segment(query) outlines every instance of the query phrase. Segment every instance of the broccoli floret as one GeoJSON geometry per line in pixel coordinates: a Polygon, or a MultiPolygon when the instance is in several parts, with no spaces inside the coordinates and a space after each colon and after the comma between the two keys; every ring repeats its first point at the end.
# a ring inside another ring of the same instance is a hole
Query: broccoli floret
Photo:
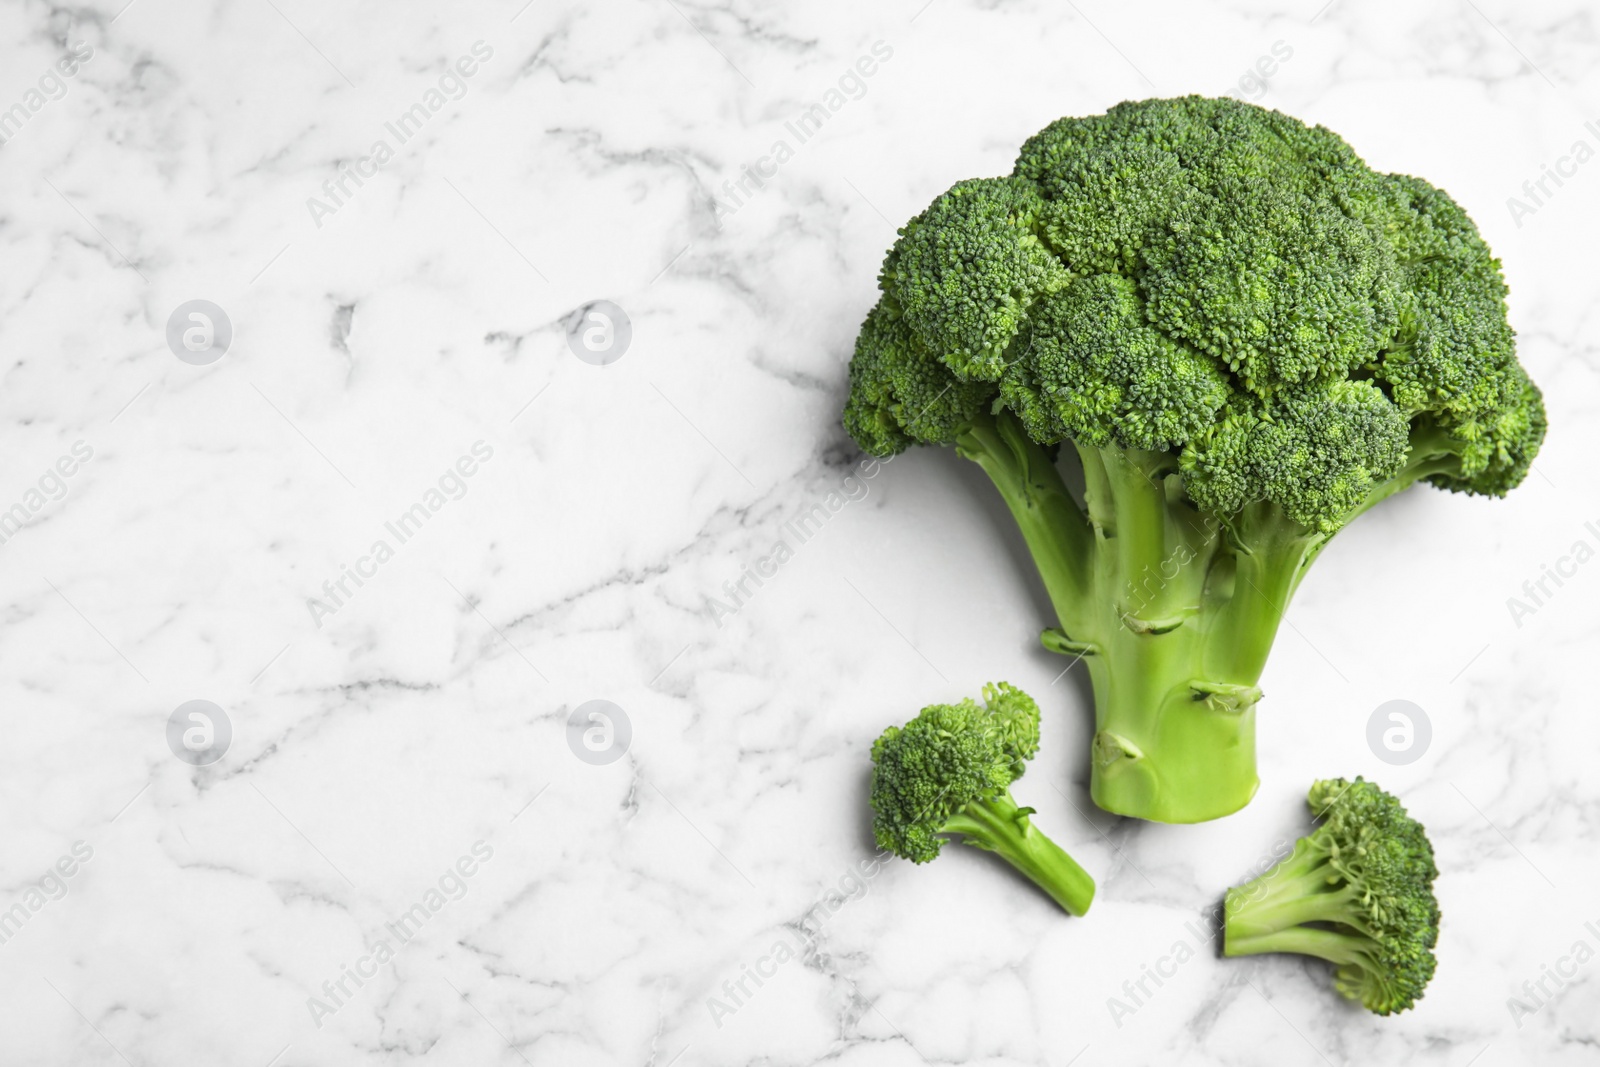
{"type": "Polygon", "coordinates": [[[880,299],[858,337],[843,424],[863,450],[885,456],[918,444],[952,445],[990,475],[1024,534],[1057,614],[1046,647],[1085,659],[1097,696],[1091,795],[1107,811],[1161,821],[1193,823],[1240,809],[1257,788],[1254,739],[1256,687],[1285,609],[1308,567],[1334,534],[1370,507],[1422,480],[1450,491],[1501,497],[1524,479],[1546,433],[1542,395],[1517,360],[1501,269],[1470,219],[1449,196],[1420,179],[1372,171],[1337,134],[1241,101],[1194,97],[1124,103],[1099,116],[1060,119],[1026,142],[1011,176],[961,181],[907,225],[883,264],[880,299]],[[1059,452],[1075,453],[1083,469],[1083,500],[1069,493],[1056,465],[1059,452]]]}
{"type": "Polygon", "coordinates": [[[880,275],[882,291],[896,299],[905,320],[936,356],[962,377],[993,381],[999,377],[1006,363],[1003,353],[1014,339],[1031,303],[1040,295],[1064,285],[1070,275],[1033,233],[1043,202],[1032,183],[1002,179],[959,182],[902,229],[902,237],[887,256],[880,275]]]}
{"type": "Polygon", "coordinates": [[[1396,798],[1359,777],[1352,781],[1337,779],[1315,782],[1307,799],[1321,826],[1297,843],[1289,857],[1262,876],[1227,893],[1224,914],[1224,954],[1231,957],[1280,952],[1317,956],[1335,964],[1334,986],[1343,995],[1384,1016],[1414,1007],[1434,973],[1440,913],[1432,887],[1438,873],[1432,848],[1423,827],[1409,816],[1396,798]]]}
{"type": "Polygon", "coordinates": [[[1084,276],[1038,302],[1031,320],[1031,346],[1027,358],[1014,360],[1000,384],[1000,396],[1017,414],[1033,439],[1047,443],[1069,438],[1092,444],[1160,449],[1188,439],[1209,425],[1230,394],[1225,374],[1217,361],[1179,345],[1147,323],[1134,283],[1113,273],[1084,276]]]}
{"type": "Polygon", "coordinates": [[[983,412],[989,398],[983,385],[952,380],[943,365],[915,341],[894,303],[886,300],[871,312],[860,332],[850,370],[852,402],[845,416],[848,433],[875,455],[897,454],[916,442],[954,443],[959,431],[983,412]]]}
{"type": "Polygon", "coordinates": [[[871,754],[875,764],[870,796],[878,847],[919,864],[933,860],[951,835],[976,847],[994,852],[1018,869],[1072,915],[1085,915],[1096,891],[1092,878],[1066,853],[1031,824],[1032,808],[1018,807],[1009,789],[1039,748],[1039,711],[1030,696],[1006,683],[985,686],[983,706],[969,699],[953,705],[931,705],[903,727],[890,726],[874,743],[871,754]]]}

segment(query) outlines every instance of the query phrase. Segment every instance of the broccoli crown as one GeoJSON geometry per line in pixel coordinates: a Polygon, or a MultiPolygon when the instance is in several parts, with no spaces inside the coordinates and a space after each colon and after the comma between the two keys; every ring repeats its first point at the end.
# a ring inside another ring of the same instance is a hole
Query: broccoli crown
{"type": "Polygon", "coordinates": [[[1341,964],[1334,975],[1338,991],[1380,1015],[1407,1009],[1420,998],[1434,972],[1440,912],[1432,886],[1438,874],[1433,849],[1422,826],[1408,815],[1398,799],[1359,777],[1352,781],[1337,779],[1315,782],[1307,797],[1312,810],[1326,820],[1311,836],[1311,842],[1325,857],[1330,889],[1347,889],[1347,911],[1340,924],[1357,934],[1359,947],[1354,961],[1341,964]]]}
{"type": "Polygon", "coordinates": [[[1022,775],[1039,744],[1039,709],[1030,696],[1003,682],[984,687],[984,705],[967,698],[958,704],[928,706],[906,725],[889,727],[874,743],[871,756],[875,764],[870,800],[874,815],[874,832],[878,847],[920,864],[936,858],[946,840],[940,836],[947,821],[975,801],[992,799],[1008,792],[1010,784],[1022,775]]]}
{"type": "Polygon", "coordinates": [[[1501,496],[1524,477],[1546,429],[1541,395],[1516,359],[1500,267],[1468,217],[1448,195],[1417,178],[1373,172],[1337,134],[1241,101],[1192,96],[1123,103],[1103,115],[1058,120],[1026,142],[1011,176],[959,182],[903,228],[879,275],[882,295],[857,338],[844,425],[862,448],[884,456],[918,443],[950,444],[984,410],[1010,409],[1037,442],[1178,450],[1185,483],[1196,504],[1225,516],[1254,501],[1272,501],[1305,526],[1331,532],[1372,488],[1402,471],[1417,423],[1444,435],[1457,462],[1429,479],[1452,490],[1501,496]]]}

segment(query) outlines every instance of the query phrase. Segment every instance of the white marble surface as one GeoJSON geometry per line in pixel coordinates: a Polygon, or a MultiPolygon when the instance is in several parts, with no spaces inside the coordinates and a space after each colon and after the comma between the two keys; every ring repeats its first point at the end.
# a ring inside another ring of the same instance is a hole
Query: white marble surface
{"type": "Polygon", "coordinates": [[[1600,738],[1593,680],[1600,562],[1591,562],[1518,627],[1505,602],[1580,538],[1600,545],[1594,327],[1600,162],[1587,162],[1531,216],[1515,220],[1505,201],[1582,139],[1600,147],[1600,29],[1577,0],[1255,5],[923,1],[699,4],[684,0],[325,4],[302,0],[0,6],[0,109],[21,102],[73,42],[93,55],[0,146],[1,509],[20,503],[76,441],[93,454],[1,549],[0,909],[21,902],[27,920],[0,947],[0,1057],[7,1065],[720,1064],[1589,1064],[1600,1062],[1600,957],[1524,1019],[1506,1004],[1582,942],[1600,949],[1600,738]],[[890,463],[723,626],[708,601],[771,549],[785,522],[841,486],[853,452],[837,423],[849,349],[895,227],[956,179],[1005,172],[1023,138],[1059,115],[1094,113],[1127,97],[1238,91],[1340,131],[1377,167],[1423,174],[1465,202],[1506,264],[1523,359],[1549,396],[1552,430],[1536,476],[1505,503],[1414,490],[1344,532],[1303,587],[1264,679],[1262,794],[1239,816],[1195,828],[1131,824],[1094,811],[1085,794],[1086,692],[1035,640],[1045,606],[991,490],[955,455],[924,451],[890,463]],[[1280,958],[1225,962],[1197,943],[1204,910],[1304,824],[1299,799],[1312,777],[1358,772],[1398,790],[1434,833],[1445,917],[1437,980],[1417,1012],[1383,1021],[1336,1000],[1321,968],[1280,958]],[[886,723],[1000,677],[1035,691],[1045,704],[1045,750],[1016,793],[1101,882],[1093,913],[1070,921],[984,856],[957,850],[927,869],[891,862],[856,887],[849,872],[871,854],[864,807],[868,744],[886,723]],[[893,54],[761,190],[732,204],[724,190],[879,41],[893,54]],[[474,873],[334,1015],[314,1020],[307,1000],[365,957],[463,856],[474,873]],[[198,297],[223,306],[237,331],[228,354],[208,367],[178,361],[163,338],[173,308],[198,297]],[[163,734],[171,710],[193,698],[223,706],[235,733],[222,761],[199,769],[174,759],[163,734]],[[1367,715],[1395,697],[1427,709],[1435,740],[1417,764],[1389,769],[1366,748],[1367,715]],[[574,359],[564,340],[569,314],[601,297],[632,317],[632,348],[604,369],[574,359]],[[591,767],[567,748],[566,716],[595,697],[624,707],[634,734],[625,758],[591,767]],[[384,530],[480,441],[493,454],[405,545],[384,530]],[[385,130],[479,42],[492,53],[404,146],[385,130]],[[811,943],[730,1017],[713,1020],[707,1001],[783,944],[811,943]],[[1118,1027],[1107,1002],[1182,941],[1202,949],[1118,1027]],[[385,137],[396,151],[333,211],[314,220],[306,202],[385,137]],[[396,552],[327,619],[306,606],[382,537],[396,552]],[[1276,45],[1290,52],[1264,87],[1239,78],[1276,45]]]}

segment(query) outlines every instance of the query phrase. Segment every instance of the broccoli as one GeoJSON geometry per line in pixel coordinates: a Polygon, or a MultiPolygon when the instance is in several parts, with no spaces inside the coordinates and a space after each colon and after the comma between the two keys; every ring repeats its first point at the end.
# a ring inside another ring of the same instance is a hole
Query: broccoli
{"type": "Polygon", "coordinates": [[[1224,911],[1224,955],[1233,957],[1280,951],[1315,956],[1336,964],[1335,987],[1342,994],[1381,1016],[1407,1010],[1420,998],[1433,974],[1440,913],[1432,886],[1438,872],[1426,833],[1393,796],[1359,777],[1352,782],[1338,779],[1315,782],[1307,796],[1313,812],[1325,821],[1313,833],[1297,842],[1290,856],[1260,878],[1228,891],[1224,911]]]}
{"type": "Polygon", "coordinates": [[[877,847],[920,864],[938,857],[948,835],[957,835],[970,845],[994,852],[1018,869],[1070,913],[1081,916],[1089,910],[1096,883],[1067,853],[1030,824],[1031,808],[1018,807],[1009,789],[1039,748],[1039,710],[1029,695],[1005,683],[984,687],[985,706],[968,699],[958,704],[928,706],[903,727],[890,726],[872,745],[875,766],[870,795],[877,847]]]}
{"type": "Polygon", "coordinates": [[[1099,116],[1060,119],[1026,142],[1011,176],[960,181],[904,227],[881,267],[881,297],[859,330],[843,424],[861,449],[881,457],[918,444],[950,445],[987,472],[1022,530],[1060,623],[1042,634],[1047,649],[1085,659],[1097,699],[1090,793],[1104,810],[1164,822],[1202,822],[1241,809],[1256,792],[1255,719],[1260,674],[1292,594],[1331,536],[1366,509],[1421,480],[1454,491],[1501,497],[1524,478],[1546,431],[1541,394],[1517,361],[1500,266],[1460,206],[1420,178],[1374,172],[1335,133],[1241,101],[1195,97],[1124,103],[1099,116]],[[1068,490],[1056,462],[1067,442],[1083,467],[1083,503],[1068,490]]]}

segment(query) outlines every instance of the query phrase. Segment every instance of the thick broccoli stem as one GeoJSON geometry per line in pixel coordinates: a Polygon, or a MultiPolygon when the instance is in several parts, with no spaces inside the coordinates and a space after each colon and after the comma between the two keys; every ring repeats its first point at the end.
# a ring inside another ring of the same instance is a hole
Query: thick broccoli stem
{"type": "Polygon", "coordinates": [[[1257,787],[1254,726],[1257,683],[1287,602],[1318,539],[1270,505],[1256,506],[1240,530],[1225,534],[1187,500],[1172,453],[1079,446],[1085,477],[1085,509],[1077,507],[1044,447],[1030,440],[1014,416],[1005,411],[978,420],[957,440],[961,454],[979,463],[997,487],[1024,535],[1057,614],[1061,629],[1046,632],[1046,647],[1085,659],[1096,694],[1096,728],[1090,792],[1099,807],[1118,814],[1165,822],[1199,822],[1228,814],[1248,804],[1257,787]]]}
{"type": "Polygon", "coordinates": [[[1030,879],[1062,907],[1078,917],[1086,914],[1094,898],[1095,884],[1092,878],[1064,851],[1045,835],[1033,827],[1028,817],[1032,809],[1019,808],[1009,791],[990,799],[974,801],[945,822],[942,832],[962,835],[967,844],[996,853],[1030,879]]]}
{"type": "Polygon", "coordinates": [[[997,417],[983,416],[973,422],[957,440],[958,453],[982,466],[1005,500],[1041,574],[1056,613],[1064,626],[1079,627],[1086,619],[1090,562],[1094,547],[1088,521],[1066,487],[1055,464],[1044,448],[1030,438],[1015,417],[1004,411],[997,417]]]}
{"type": "Polygon", "coordinates": [[[1225,955],[1240,955],[1289,950],[1263,947],[1279,934],[1311,922],[1338,923],[1359,928],[1360,924],[1352,907],[1359,899],[1359,890],[1329,863],[1330,856],[1315,835],[1299,840],[1290,856],[1265,874],[1247,884],[1230,889],[1224,903],[1225,955]]]}
{"type": "MultiPolygon", "coordinates": [[[[1239,666],[1241,626],[1221,627],[1234,596],[1232,582],[1212,579],[1231,574],[1233,554],[1214,521],[1206,519],[1187,501],[1172,453],[1078,446],[1086,481],[1086,501],[1096,537],[1094,600],[1100,615],[1084,635],[1096,650],[1086,661],[1096,696],[1096,731],[1091,764],[1091,795],[1100,807],[1118,814],[1165,822],[1197,822],[1219,817],[1242,808],[1256,791],[1254,716],[1260,655],[1239,666]]],[[[1270,643],[1275,622],[1248,641],[1270,643]]]]}
{"type": "MultiPolygon", "coordinates": [[[[1096,722],[1090,788],[1095,803],[1114,814],[1182,824],[1218,818],[1243,808],[1256,791],[1255,714],[1259,680],[1288,606],[1304,575],[1333,535],[1302,526],[1272,502],[1252,502],[1224,524],[1196,509],[1185,494],[1174,453],[1077,444],[1085,479],[1084,506],[1076,504],[1045,447],[1030,439],[1017,417],[1005,410],[976,419],[957,439],[958,451],[984,468],[1006,502],[1033,556],[1060,625],[1044,634],[1046,648],[1085,660],[1096,695],[1096,722]]],[[[1348,519],[1423,478],[1459,470],[1459,443],[1420,419],[1405,466],[1373,489],[1348,519]]]]}
{"type": "Polygon", "coordinates": [[[1191,629],[1159,635],[1111,634],[1101,653],[1086,660],[1096,696],[1096,725],[1091,764],[1090,794],[1101,809],[1125,816],[1172,823],[1200,822],[1229,814],[1249,803],[1258,785],[1255,761],[1255,702],[1257,690],[1234,682],[1212,683],[1214,693],[1197,687],[1206,649],[1203,640],[1191,629]]]}
{"type": "Polygon", "coordinates": [[[1214,576],[1220,603],[1212,630],[1218,653],[1217,668],[1255,684],[1264,668],[1279,626],[1291,600],[1312,561],[1330,536],[1319,534],[1290,519],[1277,505],[1265,501],[1248,504],[1231,522],[1226,533],[1229,542],[1231,571],[1222,567],[1214,576]]]}
{"type": "Polygon", "coordinates": [[[1333,963],[1343,965],[1368,965],[1371,961],[1372,940],[1364,935],[1320,928],[1296,926],[1250,938],[1237,939],[1230,935],[1226,936],[1224,954],[1231,957],[1271,953],[1293,953],[1318,957],[1333,963]]]}
{"type": "Polygon", "coordinates": [[[1321,887],[1302,891],[1296,896],[1267,903],[1242,901],[1229,894],[1228,906],[1237,908],[1238,914],[1229,913],[1225,920],[1228,937],[1244,945],[1308,923],[1337,923],[1349,926],[1357,926],[1351,906],[1358,898],[1358,891],[1348,885],[1330,889],[1325,884],[1321,887]]]}

